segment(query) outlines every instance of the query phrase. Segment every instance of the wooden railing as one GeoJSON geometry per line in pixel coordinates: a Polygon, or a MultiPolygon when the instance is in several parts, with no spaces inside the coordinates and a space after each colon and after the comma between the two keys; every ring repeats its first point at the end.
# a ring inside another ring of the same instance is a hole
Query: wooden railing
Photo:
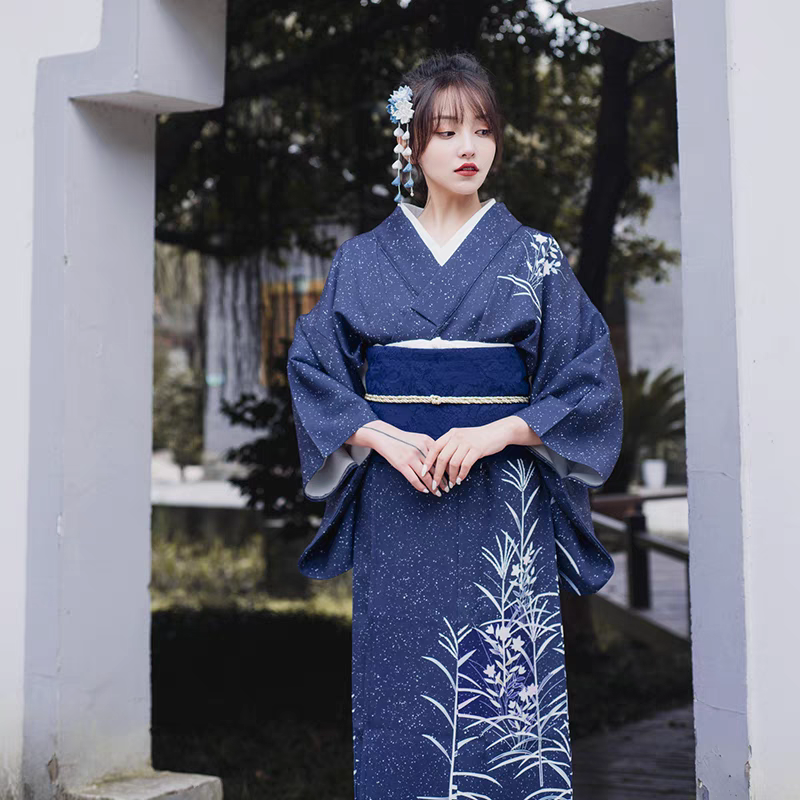
{"type": "Polygon", "coordinates": [[[642,509],[643,502],[686,497],[686,489],[671,493],[624,495],[600,495],[595,502],[599,505],[622,507],[622,520],[593,510],[592,517],[596,531],[618,536],[625,546],[627,553],[628,604],[632,608],[642,609],[651,607],[650,551],[655,550],[686,563],[687,615],[690,619],[689,582],[689,550],[686,545],[668,540],[648,532],[646,526],[646,518],[642,509]]]}

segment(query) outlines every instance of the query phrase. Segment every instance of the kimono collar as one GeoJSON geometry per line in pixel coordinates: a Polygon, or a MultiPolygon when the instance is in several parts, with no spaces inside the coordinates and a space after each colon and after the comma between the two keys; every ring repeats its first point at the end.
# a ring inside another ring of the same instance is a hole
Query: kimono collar
{"type": "Polygon", "coordinates": [[[482,202],[478,210],[453,234],[441,245],[436,242],[421,223],[419,217],[424,209],[411,203],[405,202],[398,204],[407,216],[440,265],[445,263],[481,218],[491,207],[496,202],[493,197],[482,202]]]}
{"type": "Polygon", "coordinates": [[[373,230],[379,245],[392,265],[415,296],[410,308],[439,330],[447,322],[471,287],[522,224],[510,213],[503,202],[495,202],[483,215],[444,264],[439,264],[403,210],[399,206],[373,230]]]}

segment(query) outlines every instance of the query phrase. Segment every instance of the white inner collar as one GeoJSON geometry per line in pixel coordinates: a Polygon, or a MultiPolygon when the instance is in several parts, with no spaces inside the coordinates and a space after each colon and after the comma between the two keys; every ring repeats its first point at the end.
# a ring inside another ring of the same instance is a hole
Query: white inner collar
{"type": "Polygon", "coordinates": [[[449,259],[486,212],[495,204],[495,198],[491,198],[482,202],[479,210],[456,231],[443,245],[439,246],[433,239],[417,217],[424,211],[422,207],[406,202],[401,202],[400,206],[417,231],[422,240],[440,265],[442,265],[449,259]]]}

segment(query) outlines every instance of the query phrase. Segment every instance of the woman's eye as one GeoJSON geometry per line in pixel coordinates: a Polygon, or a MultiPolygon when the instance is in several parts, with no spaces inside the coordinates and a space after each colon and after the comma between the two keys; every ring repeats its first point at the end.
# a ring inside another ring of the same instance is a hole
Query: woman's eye
{"type": "MultiPolygon", "coordinates": [[[[444,136],[448,139],[447,134],[451,134],[455,135],[454,132],[450,131],[441,131],[436,133],[438,134],[436,135],[444,136]]],[[[482,129],[478,132],[484,133],[486,135],[491,135],[491,130],[489,129],[482,129]]]]}

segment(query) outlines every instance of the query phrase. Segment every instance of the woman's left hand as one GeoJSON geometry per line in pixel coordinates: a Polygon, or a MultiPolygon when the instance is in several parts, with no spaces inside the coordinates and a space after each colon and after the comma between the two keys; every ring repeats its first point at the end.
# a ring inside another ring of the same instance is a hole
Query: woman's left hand
{"type": "Polygon", "coordinates": [[[501,419],[485,425],[472,427],[454,427],[433,442],[427,453],[422,470],[423,477],[429,469],[433,469],[433,488],[440,486],[447,491],[450,487],[441,484],[446,471],[451,485],[460,484],[467,476],[472,466],[479,458],[499,452],[510,443],[511,427],[501,419]]]}

